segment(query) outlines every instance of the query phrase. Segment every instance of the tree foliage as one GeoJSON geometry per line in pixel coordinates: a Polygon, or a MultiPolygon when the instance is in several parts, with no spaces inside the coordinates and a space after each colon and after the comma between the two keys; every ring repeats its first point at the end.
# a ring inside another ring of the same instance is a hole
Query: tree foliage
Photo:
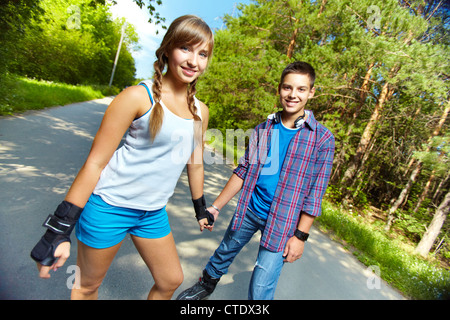
{"type": "MultiPolygon", "coordinates": [[[[8,1],[0,7],[4,14],[2,24],[7,27],[2,39],[2,60],[8,72],[30,77],[73,84],[85,83],[90,84],[108,84],[124,21],[114,21],[107,6],[90,0],[43,0],[37,1],[21,0],[19,1],[8,1]]],[[[120,62],[116,70],[114,84],[119,87],[132,84],[135,76],[135,63],[130,50],[137,45],[138,38],[133,26],[127,24],[126,35],[120,56],[120,62]]]]}

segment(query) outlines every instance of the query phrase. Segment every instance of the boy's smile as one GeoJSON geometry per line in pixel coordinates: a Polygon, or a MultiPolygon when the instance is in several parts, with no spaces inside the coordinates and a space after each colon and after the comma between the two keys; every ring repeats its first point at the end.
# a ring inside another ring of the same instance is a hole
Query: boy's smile
{"type": "Polygon", "coordinates": [[[313,97],[315,92],[315,88],[311,88],[310,79],[308,75],[294,73],[290,73],[285,77],[283,82],[279,86],[280,101],[283,108],[283,122],[286,122],[292,119],[294,120],[303,115],[304,113],[305,106],[308,100],[313,97]]]}

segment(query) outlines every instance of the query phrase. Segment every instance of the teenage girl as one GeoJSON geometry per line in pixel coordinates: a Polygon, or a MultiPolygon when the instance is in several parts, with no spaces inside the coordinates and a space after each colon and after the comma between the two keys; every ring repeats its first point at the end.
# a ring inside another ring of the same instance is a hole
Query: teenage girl
{"type": "Polygon", "coordinates": [[[203,188],[204,177],[203,164],[203,135],[207,128],[209,114],[207,106],[195,98],[197,80],[207,67],[213,50],[214,41],[212,32],[204,21],[195,16],[188,15],[176,19],[169,28],[156,54],[155,71],[153,82],[146,82],[126,89],[115,98],[107,109],[87,160],[74,181],[63,202],[44,224],[48,230],[30,254],[38,263],[40,278],[50,278],[49,271],[62,267],[70,253],[70,233],[76,222],[76,233],[78,241],[77,264],[80,269],[80,287],[72,289],[72,299],[97,299],[98,289],[125,236],[129,233],[138,251],[150,270],[155,282],[147,299],[170,299],[183,280],[183,273],[171,231],[165,207],[174,190],[181,173],[186,164],[191,194],[196,210],[200,230],[210,227],[211,221],[198,214],[199,210],[204,213],[203,188]],[[123,136],[128,131],[124,145],[116,151],[123,136]]]}

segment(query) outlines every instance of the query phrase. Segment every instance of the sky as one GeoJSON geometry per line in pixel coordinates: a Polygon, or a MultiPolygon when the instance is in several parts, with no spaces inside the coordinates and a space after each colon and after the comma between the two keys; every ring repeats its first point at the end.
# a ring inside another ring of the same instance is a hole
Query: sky
{"type": "MultiPolygon", "coordinates": [[[[152,65],[155,60],[155,52],[159,46],[166,31],[152,24],[148,23],[149,15],[148,8],[140,9],[133,0],[117,0],[117,5],[110,7],[114,18],[123,17],[130,23],[134,25],[139,36],[139,44],[142,50],[132,53],[136,63],[136,78],[148,79],[152,78],[153,73],[153,69],[152,65]],[[156,30],[160,33],[156,36],[156,30]]],[[[204,20],[213,30],[224,28],[222,17],[226,14],[235,16],[239,13],[236,7],[238,3],[249,4],[252,0],[222,0],[218,1],[208,0],[162,0],[162,5],[156,7],[158,13],[166,19],[165,25],[168,27],[173,20],[180,16],[187,14],[193,14],[198,16],[204,20]]],[[[120,56],[118,62],[120,65],[120,56]]]]}

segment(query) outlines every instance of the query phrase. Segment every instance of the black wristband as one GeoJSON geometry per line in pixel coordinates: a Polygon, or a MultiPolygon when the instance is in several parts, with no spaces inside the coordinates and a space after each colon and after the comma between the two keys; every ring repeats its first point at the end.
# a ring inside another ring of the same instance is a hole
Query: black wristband
{"type": "Polygon", "coordinates": [[[305,233],[297,229],[296,229],[294,233],[295,236],[300,240],[306,242],[309,236],[309,234],[307,233],[305,233]]]}
{"type": "Polygon", "coordinates": [[[70,235],[83,210],[83,209],[64,200],[57,208],[53,215],[49,215],[42,225],[48,229],[36,245],[31,252],[31,258],[43,265],[47,266],[51,266],[56,260],[54,253],[59,244],[63,242],[70,242],[70,235]]]}
{"type": "Polygon", "coordinates": [[[214,223],[214,216],[207,210],[206,209],[206,201],[204,195],[198,199],[194,200],[193,198],[192,200],[193,204],[196,215],[196,219],[199,221],[203,219],[208,219],[208,225],[213,225],[214,223]]]}
{"type": "Polygon", "coordinates": [[[66,235],[70,235],[73,229],[83,210],[83,209],[66,201],[62,201],[58,206],[53,215],[49,215],[43,224],[43,226],[47,228],[57,234],[66,235]]]}

